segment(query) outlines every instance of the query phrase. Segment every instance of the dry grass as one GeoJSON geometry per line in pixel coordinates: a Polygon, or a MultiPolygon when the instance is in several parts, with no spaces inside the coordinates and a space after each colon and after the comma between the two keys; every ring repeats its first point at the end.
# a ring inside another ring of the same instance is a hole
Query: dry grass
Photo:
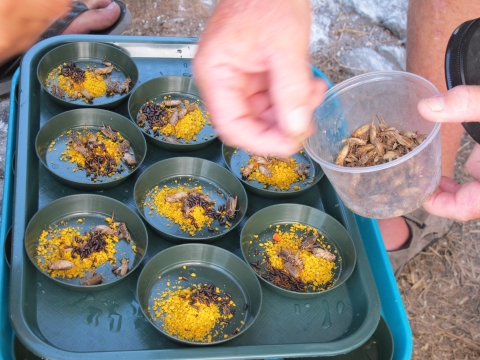
{"type": "MultiPolygon", "coordinates": [[[[480,359],[480,308],[479,304],[480,278],[480,220],[473,220],[465,223],[455,223],[453,230],[448,236],[421,253],[408,264],[398,279],[398,283],[408,315],[414,338],[414,350],[413,359],[480,359]]],[[[471,177],[466,171],[464,165],[474,143],[466,134],[458,153],[455,171],[455,180],[461,183],[471,181],[471,177]]]]}

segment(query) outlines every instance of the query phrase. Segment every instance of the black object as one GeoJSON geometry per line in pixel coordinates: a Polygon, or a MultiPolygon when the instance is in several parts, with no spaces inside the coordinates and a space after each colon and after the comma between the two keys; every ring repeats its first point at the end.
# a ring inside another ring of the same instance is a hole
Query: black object
{"type": "MultiPolygon", "coordinates": [[[[465,22],[455,29],[451,36],[447,46],[445,60],[445,72],[447,88],[450,89],[459,85],[480,85],[480,18],[465,22]]],[[[470,136],[478,143],[480,143],[480,122],[464,122],[462,124],[470,136]]]]}

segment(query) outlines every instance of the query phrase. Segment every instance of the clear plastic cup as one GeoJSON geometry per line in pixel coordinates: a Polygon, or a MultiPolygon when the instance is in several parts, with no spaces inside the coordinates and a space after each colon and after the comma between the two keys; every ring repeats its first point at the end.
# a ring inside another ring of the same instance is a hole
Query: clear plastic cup
{"type": "Polygon", "coordinates": [[[314,112],[314,121],[317,129],[313,135],[305,141],[304,146],[308,154],[319,163],[335,189],[347,207],[359,215],[372,218],[390,218],[403,215],[420,207],[433,194],[439,183],[441,176],[440,124],[428,121],[421,117],[417,110],[419,100],[439,93],[434,85],[424,78],[410,73],[393,71],[391,72],[373,72],[354,77],[331,88],[325,95],[325,100],[314,112]],[[350,137],[353,131],[362,126],[370,123],[378,116],[383,117],[388,125],[400,131],[416,131],[427,136],[423,142],[410,152],[393,161],[379,165],[358,168],[339,166],[334,163],[338,153],[343,147],[342,139],[350,137]]]}

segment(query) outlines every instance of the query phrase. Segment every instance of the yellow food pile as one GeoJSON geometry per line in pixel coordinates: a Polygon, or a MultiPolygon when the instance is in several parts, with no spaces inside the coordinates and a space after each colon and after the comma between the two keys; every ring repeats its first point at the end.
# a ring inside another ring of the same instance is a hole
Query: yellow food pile
{"type": "MultiPolygon", "coordinates": [[[[177,138],[185,140],[186,144],[193,140],[196,141],[196,135],[198,135],[206,123],[206,117],[199,108],[195,109],[195,110],[188,113],[181,119],[178,122],[175,126],[168,124],[160,129],[161,134],[168,136],[169,135],[173,135],[177,138]]],[[[168,110],[169,118],[171,115],[171,109],[168,110]]]]}
{"type": "MultiPolygon", "coordinates": [[[[117,150],[123,139],[123,138],[119,132],[116,132],[117,140],[115,141],[105,136],[100,132],[93,133],[86,128],[85,128],[83,132],[77,131],[75,135],[85,144],[86,144],[89,138],[93,136],[97,138],[98,141],[102,142],[105,146],[105,151],[101,147],[97,147],[89,151],[92,155],[107,155],[115,160],[117,166],[121,163],[121,159],[123,155],[123,151],[117,150]]],[[[74,149],[71,143],[67,143],[67,149],[61,153],[60,160],[72,163],[76,163],[78,167],[85,168],[85,162],[86,158],[79,152],[74,149]]],[[[54,140],[49,147],[49,152],[56,143],[54,140]]],[[[66,132],[66,136],[72,135],[72,129],[66,132]]],[[[104,167],[100,167],[99,173],[103,173],[105,171],[104,167]]],[[[107,176],[113,176],[112,172],[107,176]]]]}
{"type": "MultiPolygon", "coordinates": [[[[112,265],[116,265],[115,255],[116,251],[115,246],[119,240],[116,235],[105,235],[105,239],[107,244],[104,251],[93,252],[91,255],[82,259],[77,253],[74,258],[70,249],[74,246],[79,246],[79,242],[75,242],[75,238],[86,240],[89,235],[82,235],[79,227],[68,227],[60,228],[56,226],[43,231],[39,239],[37,247],[37,264],[43,272],[47,272],[54,278],[58,277],[75,278],[84,278],[87,273],[93,271],[99,266],[109,261],[112,265]],[[76,266],[67,270],[50,270],[47,265],[60,260],[66,260],[71,262],[76,266]]],[[[110,227],[114,230],[115,224],[111,222],[110,227]]]]}
{"type": "Polygon", "coordinates": [[[55,83],[55,76],[57,79],[58,85],[61,90],[65,91],[68,97],[74,99],[75,97],[79,98],[88,103],[89,101],[81,94],[81,90],[83,89],[87,90],[89,94],[96,98],[100,97],[106,94],[107,85],[104,76],[93,73],[95,71],[89,67],[85,71],[85,80],[79,84],[68,76],[61,75],[62,70],[61,65],[51,71],[47,78],[47,86],[52,83],[55,83]]]}
{"type": "MultiPolygon", "coordinates": [[[[297,164],[296,160],[290,156],[289,162],[280,161],[276,159],[272,159],[270,164],[264,166],[272,172],[272,177],[266,177],[258,170],[258,166],[256,166],[253,172],[248,176],[247,180],[256,180],[266,185],[273,186],[275,191],[279,189],[283,191],[289,190],[293,183],[307,179],[304,175],[299,175],[294,169],[297,164]]],[[[252,157],[247,164],[254,161],[252,157]]],[[[244,171],[242,167],[240,171],[244,171]]],[[[293,190],[300,190],[296,188],[293,190]]],[[[264,186],[265,189],[268,186],[264,186]]]]}
{"type": "MultiPolygon", "coordinates": [[[[266,256],[267,255],[272,266],[279,269],[284,269],[283,260],[277,253],[282,249],[287,249],[297,251],[303,239],[311,235],[317,235],[317,241],[320,245],[324,239],[324,236],[318,233],[318,230],[312,227],[297,223],[287,225],[275,225],[275,233],[278,234],[281,240],[279,241],[271,240],[259,245],[264,247],[266,256]]],[[[302,260],[304,267],[299,273],[299,279],[311,286],[313,291],[317,290],[327,283],[332,280],[336,266],[335,262],[326,260],[322,258],[316,257],[309,251],[305,250],[300,250],[300,259],[302,260]]],[[[331,252],[331,245],[325,244],[327,249],[331,252]]],[[[336,249],[332,253],[337,254],[336,249]]]]}
{"type": "Polygon", "coordinates": [[[175,188],[170,188],[165,184],[162,189],[156,186],[151,190],[147,192],[144,204],[161,216],[169,219],[180,226],[181,230],[188,233],[193,237],[197,231],[200,230],[206,226],[210,226],[213,221],[213,218],[206,216],[204,209],[200,206],[195,206],[190,214],[194,219],[199,229],[197,230],[193,224],[191,219],[184,217],[182,211],[182,202],[169,202],[165,201],[165,196],[173,195],[181,191],[187,192],[192,191],[196,191],[202,194],[202,187],[198,186],[190,189],[180,185],[175,188]]]}
{"type": "MultiPolygon", "coordinates": [[[[163,322],[163,328],[165,332],[180,339],[184,340],[200,342],[212,342],[213,336],[218,336],[218,330],[214,331],[214,327],[218,324],[221,330],[226,324],[218,321],[220,318],[229,319],[233,318],[232,314],[226,315],[222,314],[218,305],[212,303],[208,304],[197,301],[193,304],[196,308],[189,304],[190,300],[190,296],[200,286],[194,284],[193,287],[185,288],[178,286],[175,291],[168,289],[162,293],[160,298],[154,298],[152,308],[155,313],[156,319],[160,318],[163,322]]],[[[231,299],[229,305],[235,306],[235,304],[231,299]]]]}

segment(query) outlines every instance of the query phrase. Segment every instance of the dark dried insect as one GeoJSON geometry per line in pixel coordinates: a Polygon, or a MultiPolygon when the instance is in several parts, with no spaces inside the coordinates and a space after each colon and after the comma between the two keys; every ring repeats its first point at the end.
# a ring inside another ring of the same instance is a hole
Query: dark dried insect
{"type": "Polygon", "coordinates": [[[97,274],[95,271],[89,275],[86,279],[85,281],[81,282],[81,285],[84,286],[89,286],[101,284],[103,282],[104,278],[103,274],[97,274]]]}
{"type": "Polygon", "coordinates": [[[147,119],[147,116],[143,113],[139,113],[137,117],[137,124],[141,127],[143,127],[147,119]]]}
{"type": "Polygon", "coordinates": [[[181,105],[181,100],[164,100],[163,103],[166,107],[170,107],[179,106],[181,105]]]}
{"type": "Polygon", "coordinates": [[[61,71],[63,76],[69,77],[74,81],[77,83],[82,83],[85,79],[85,71],[78,67],[79,66],[72,62],[68,62],[62,66],[62,70],[61,71]]]}
{"type": "Polygon", "coordinates": [[[110,65],[103,68],[99,68],[95,69],[94,73],[97,75],[106,75],[111,73],[114,69],[118,70],[114,65],[110,65]]]}
{"type": "Polygon", "coordinates": [[[116,132],[112,130],[111,126],[109,125],[105,126],[104,124],[100,129],[100,130],[104,136],[114,141],[116,141],[118,136],[116,132]]]}
{"type": "Polygon", "coordinates": [[[165,142],[175,144],[180,144],[181,146],[182,142],[180,140],[173,138],[175,137],[169,136],[167,136],[162,138],[162,140],[165,142]]]}
{"type": "Polygon", "coordinates": [[[246,303],[245,303],[243,307],[243,310],[247,310],[249,305],[246,303]]]}
{"type": "Polygon", "coordinates": [[[188,277],[182,276],[182,280],[187,281],[189,281],[189,279],[187,278],[188,277]]]}
{"type": "Polygon", "coordinates": [[[259,261],[255,262],[250,262],[251,265],[259,269],[261,268],[261,262],[259,261]]]}
{"type": "Polygon", "coordinates": [[[236,195],[235,197],[229,196],[227,199],[225,207],[226,207],[226,212],[228,219],[232,219],[231,220],[235,218],[235,215],[238,210],[236,210],[238,198],[236,195]]]}
{"type": "Polygon", "coordinates": [[[128,76],[123,83],[121,85],[120,90],[120,94],[124,93],[128,93],[130,89],[130,86],[131,80],[128,76]]]}
{"type": "Polygon", "coordinates": [[[49,263],[48,266],[49,270],[67,270],[72,269],[75,265],[71,261],[65,260],[59,260],[52,263],[49,263]]]}
{"type": "Polygon", "coordinates": [[[115,275],[123,276],[127,273],[129,269],[128,268],[129,260],[125,258],[124,257],[121,261],[121,265],[118,267],[113,268],[112,271],[115,275]]]}
{"type": "Polygon", "coordinates": [[[85,89],[81,89],[80,92],[88,101],[92,101],[94,99],[93,95],[92,95],[88,92],[89,91],[85,89]]]}
{"type": "Polygon", "coordinates": [[[62,90],[57,84],[53,84],[51,89],[51,93],[55,96],[59,98],[63,98],[65,96],[66,92],[67,91],[62,90]]]}

